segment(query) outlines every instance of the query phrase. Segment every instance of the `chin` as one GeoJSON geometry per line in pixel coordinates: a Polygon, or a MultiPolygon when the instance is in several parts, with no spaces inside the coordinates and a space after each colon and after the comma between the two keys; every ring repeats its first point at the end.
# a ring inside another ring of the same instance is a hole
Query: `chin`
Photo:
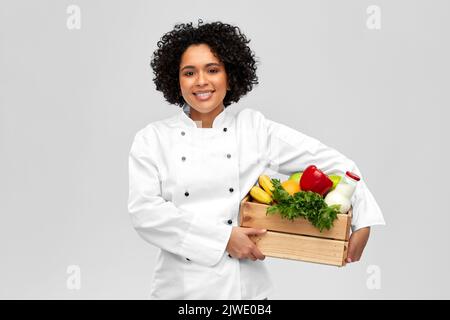
{"type": "Polygon", "coordinates": [[[195,103],[189,105],[197,111],[201,113],[208,113],[216,109],[220,104],[221,103],[213,104],[204,105],[195,103]]]}

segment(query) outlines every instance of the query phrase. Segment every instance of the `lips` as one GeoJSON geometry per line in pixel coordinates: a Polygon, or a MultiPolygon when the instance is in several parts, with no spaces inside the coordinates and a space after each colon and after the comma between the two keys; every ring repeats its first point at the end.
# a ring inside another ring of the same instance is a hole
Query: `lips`
{"type": "Polygon", "coordinates": [[[201,101],[203,101],[207,100],[213,95],[214,91],[198,91],[193,93],[196,98],[201,101]]]}

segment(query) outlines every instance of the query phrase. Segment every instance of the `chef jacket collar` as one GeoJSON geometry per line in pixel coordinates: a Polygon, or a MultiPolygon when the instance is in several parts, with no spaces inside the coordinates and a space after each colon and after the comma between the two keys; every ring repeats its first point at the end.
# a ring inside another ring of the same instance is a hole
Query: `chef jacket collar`
{"type": "MultiPolygon", "coordinates": [[[[196,125],[195,121],[190,118],[190,107],[186,102],[181,109],[180,107],[179,118],[185,125],[197,128],[197,123],[196,125]]],[[[213,121],[212,128],[216,128],[226,127],[230,119],[229,120],[230,116],[229,113],[225,107],[222,112],[217,115],[213,121]]],[[[202,129],[212,129],[210,128],[199,128],[202,129]]]]}

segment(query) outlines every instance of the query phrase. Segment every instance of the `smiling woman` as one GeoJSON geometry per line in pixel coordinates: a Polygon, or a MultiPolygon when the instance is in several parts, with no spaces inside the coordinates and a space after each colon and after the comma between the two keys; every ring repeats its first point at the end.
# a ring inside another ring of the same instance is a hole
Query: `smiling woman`
{"type": "MultiPolygon", "coordinates": [[[[154,299],[264,299],[272,294],[273,286],[264,261],[265,256],[252,240],[252,236],[263,236],[267,230],[239,227],[239,204],[267,168],[289,175],[302,170],[311,164],[327,169],[325,173],[342,173],[348,170],[362,176],[353,162],[335,150],[314,139],[286,126],[267,119],[259,111],[247,108],[234,115],[227,111],[229,105],[236,103],[257,84],[256,63],[253,53],[248,46],[249,41],[237,27],[220,22],[204,23],[200,20],[197,28],[190,23],[176,25],[174,29],[162,36],[151,62],[156,89],[162,92],[167,102],[180,106],[178,113],[172,117],[151,123],[136,133],[129,155],[129,190],[128,209],[135,229],[144,240],[159,248],[150,297],[154,299]]],[[[360,231],[370,225],[384,223],[380,209],[362,180],[358,185],[352,205],[355,218],[354,234],[350,240],[349,249],[355,259],[359,259],[368,236],[360,231]]]]}
{"type": "Polygon", "coordinates": [[[181,57],[179,81],[182,95],[185,101],[192,107],[190,116],[193,120],[201,123],[203,128],[211,128],[213,120],[217,115],[223,111],[224,107],[223,101],[229,88],[227,81],[227,75],[223,63],[213,53],[208,45],[204,44],[190,45],[181,57]]]}
{"type": "MultiPolygon", "coordinates": [[[[184,105],[186,101],[184,100],[180,90],[179,76],[181,59],[189,47],[199,45],[208,46],[210,51],[202,50],[204,54],[203,58],[214,56],[213,60],[204,63],[216,63],[223,67],[228,77],[228,91],[223,100],[224,107],[236,102],[243,96],[252,90],[253,86],[258,83],[256,61],[254,54],[248,46],[249,40],[241,31],[239,27],[220,22],[213,22],[205,24],[200,18],[196,28],[192,23],[174,25],[174,29],[164,35],[158,43],[158,48],[154,53],[151,64],[153,70],[156,89],[162,92],[166,100],[171,104],[184,105]]],[[[198,67],[202,68],[206,65],[194,65],[185,63],[182,67],[188,66],[192,67],[190,71],[198,67]]]]}

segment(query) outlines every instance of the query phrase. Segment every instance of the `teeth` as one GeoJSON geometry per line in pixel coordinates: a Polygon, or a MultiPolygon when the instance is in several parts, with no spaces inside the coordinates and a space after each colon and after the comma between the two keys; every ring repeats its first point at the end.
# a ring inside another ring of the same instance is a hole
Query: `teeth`
{"type": "Polygon", "coordinates": [[[207,92],[203,93],[196,93],[195,95],[199,96],[200,97],[206,97],[212,94],[212,92],[207,92]]]}

